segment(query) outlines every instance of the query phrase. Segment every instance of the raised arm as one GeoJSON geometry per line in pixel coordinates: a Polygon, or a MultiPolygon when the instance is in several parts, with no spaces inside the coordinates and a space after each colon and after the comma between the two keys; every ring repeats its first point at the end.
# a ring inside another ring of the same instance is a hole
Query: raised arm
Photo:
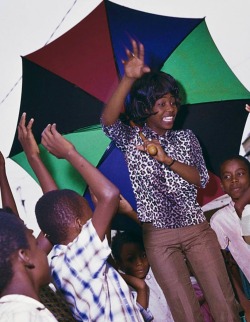
{"type": "Polygon", "coordinates": [[[117,88],[104,108],[102,115],[102,123],[106,126],[113,124],[118,118],[123,108],[125,100],[135,80],[140,77],[146,72],[150,71],[149,67],[144,65],[144,46],[141,44],[137,44],[135,40],[132,40],[132,52],[127,49],[126,51],[127,57],[127,61],[123,61],[125,73],[119,84],[117,88]]]}
{"type": "Polygon", "coordinates": [[[117,210],[119,202],[119,190],[96,168],[81,155],[77,151],[72,143],[67,140],[56,130],[56,124],[51,125],[49,124],[42,133],[42,143],[47,150],[58,158],[63,158],[70,162],[74,168],[78,171],[89,186],[93,193],[96,197],[97,201],[92,220],[94,226],[101,240],[103,239],[111,221],[117,210]]]}
{"type": "Polygon", "coordinates": [[[15,213],[18,217],[19,216],[15,201],[9,183],[6,172],[5,161],[4,157],[0,151],[0,187],[1,191],[2,207],[5,208],[10,208],[14,214],[15,213]]]}
{"type": "Polygon", "coordinates": [[[23,113],[18,126],[18,138],[26,155],[27,159],[35,174],[40,184],[43,193],[49,192],[49,191],[58,189],[58,188],[54,180],[44,164],[40,156],[40,151],[32,131],[32,127],[35,119],[31,118],[26,127],[26,113],[23,113]]]}
{"type": "MultiPolygon", "coordinates": [[[[18,126],[18,138],[26,155],[27,159],[37,178],[40,184],[43,193],[49,192],[49,191],[58,189],[57,185],[44,164],[40,156],[40,151],[32,131],[32,127],[35,119],[30,119],[26,127],[26,113],[23,113],[18,126]]],[[[37,241],[40,248],[44,250],[47,254],[51,251],[52,245],[42,232],[37,236],[37,241]]]]}

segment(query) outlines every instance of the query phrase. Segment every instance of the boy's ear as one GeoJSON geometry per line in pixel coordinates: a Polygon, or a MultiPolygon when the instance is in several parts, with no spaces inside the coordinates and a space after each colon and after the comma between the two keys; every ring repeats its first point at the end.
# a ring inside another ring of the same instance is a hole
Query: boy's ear
{"type": "Polygon", "coordinates": [[[30,257],[30,253],[28,249],[20,249],[18,252],[18,257],[21,262],[22,262],[25,267],[31,269],[35,268],[35,266],[31,258],[30,257]]]}
{"type": "Polygon", "coordinates": [[[78,216],[75,220],[75,227],[81,231],[83,224],[82,226],[81,220],[78,216]]]}

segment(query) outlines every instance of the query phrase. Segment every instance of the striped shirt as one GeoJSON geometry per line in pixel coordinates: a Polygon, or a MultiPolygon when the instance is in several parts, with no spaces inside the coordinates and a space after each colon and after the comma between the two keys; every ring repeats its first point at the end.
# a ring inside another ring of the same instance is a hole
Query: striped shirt
{"type": "Polygon", "coordinates": [[[73,315],[77,321],[99,321],[103,322],[107,321],[132,322],[143,321],[140,313],[126,283],[115,269],[107,263],[107,259],[111,252],[107,240],[101,241],[90,219],[82,228],[81,232],[75,240],[66,246],[64,245],[55,245],[52,251],[51,262],[52,274],[56,287],[61,291],[72,308],[73,315]]]}

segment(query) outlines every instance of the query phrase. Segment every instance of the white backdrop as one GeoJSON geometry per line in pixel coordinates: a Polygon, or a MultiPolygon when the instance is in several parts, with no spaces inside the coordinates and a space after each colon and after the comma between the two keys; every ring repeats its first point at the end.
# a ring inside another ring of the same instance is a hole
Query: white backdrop
{"type": "MultiPolygon", "coordinates": [[[[10,151],[16,127],[21,95],[22,72],[21,57],[26,55],[42,47],[47,43],[57,38],[71,28],[92,11],[101,1],[97,0],[32,0],[0,0],[0,41],[1,47],[0,56],[0,149],[6,158],[10,151]]],[[[166,0],[113,0],[113,2],[129,7],[148,12],[169,16],[199,18],[206,17],[206,22],[210,32],[219,50],[232,70],[247,89],[250,90],[250,51],[249,18],[250,0],[244,0],[166,0]]],[[[34,206],[36,201],[42,194],[40,187],[16,164],[7,158],[6,161],[7,173],[20,214],[27,224],[37,232],[38,228],[34,218],[34,206]],[[23,207],[21,200],[26,200],[23,207]]],[[[242,138],[250,132],[250,122],[249,118],[242,138]]]]}

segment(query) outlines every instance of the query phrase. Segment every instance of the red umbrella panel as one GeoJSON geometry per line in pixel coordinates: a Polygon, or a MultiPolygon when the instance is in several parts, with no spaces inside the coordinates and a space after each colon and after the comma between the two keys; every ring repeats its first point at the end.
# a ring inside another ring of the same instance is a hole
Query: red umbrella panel
{"type": "MultiPolygon", "coordinates": [[[[175,18],[146,13],[121,6],[108,1],[104,1],[84,19],[61,37],[33,53],[22,58],[23,66],[23,74],[22,93],[19,118],[23,112],[27,112],[27,118],[32,117],[36,120],[33,127],[35,139],[40,143],[41,132],[48,123],[56,123],[59,131],[64,134],[69,134],[81,128],[95,125],[100,123],[100,117],[103,105],[108,99],[118,83],[119,77],[123,72],[121,61],[124,57],[124,48],[130,45],[130,36],[138,39],[146,45],[146,60],[147,64],[160,68],[174,48],[199,24],[202,19],[175,18]]],[[[22,150],[16,133],[10,153],[10,157],[21,165],[33,176],[21,154],[22,150]]],[[[88,145],[89,149],[100,151],[96,155],[93,163],[97,164],[102,156],[109,142],[102,139],[98,141],[102,149],[95,148],[96,141],[88,145]]],[[[59,187],[65,187],[69,181],[73,187],[74,182],[69,175],[69,171],[60,167],[60,182],[59,187]]],[[[57,168],[53,166],[53,175],[58,177],[57,168]]],[[[85,137],[87,130],[81,131],[81,135],[85,137]]]]}

